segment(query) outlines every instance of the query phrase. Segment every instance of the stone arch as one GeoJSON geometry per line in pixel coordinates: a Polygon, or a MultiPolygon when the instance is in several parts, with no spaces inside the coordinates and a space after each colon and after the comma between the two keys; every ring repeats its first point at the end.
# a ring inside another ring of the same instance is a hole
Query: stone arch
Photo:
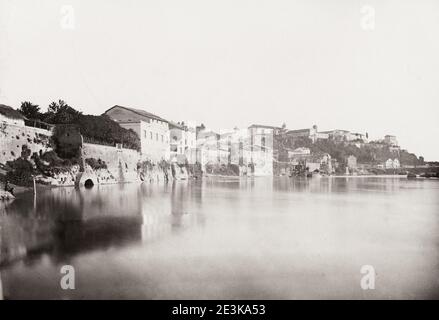
{"type": "Polygon", "coordinates": [[[84,185],[85,188],[92,188],[94,185],[93,179],[89,178],[90,179],[85,180],[84,185]]]}

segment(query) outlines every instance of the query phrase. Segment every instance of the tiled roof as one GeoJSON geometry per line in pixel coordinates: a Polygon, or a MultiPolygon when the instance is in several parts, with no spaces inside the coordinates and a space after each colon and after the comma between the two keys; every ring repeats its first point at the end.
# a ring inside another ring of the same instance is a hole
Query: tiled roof
{"type": "Polygon", "coordinates": [[[125,109],[146,118],[158,120],[169,123],[169,121],[160,117],[156,115],[141,109],[137,109],[123,106],[117,105],[114,106],[106,111],[105,113],[115,108],[120,108],[125,109]]]}

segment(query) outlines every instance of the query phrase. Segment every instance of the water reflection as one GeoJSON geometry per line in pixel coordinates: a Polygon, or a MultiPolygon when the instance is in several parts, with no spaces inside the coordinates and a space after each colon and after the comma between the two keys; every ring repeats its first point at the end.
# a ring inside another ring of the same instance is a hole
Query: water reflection
{"type": "Polygon", "coordinates": [[[133,184],[100,186],[90,189],[61,188],[46,190],[35,199],[31,194],[13,202],[0,204],[0,266],[4,294],[11,298],[45,297],[52,298],[253,298],[394,297],[406,298],[415,292],[427,297],[439,289],[435,280],[439,274],[439,219],[437,215],[439,184],[434,181],[414,181],[398,178],[374,178],[343,177],[307,179],[272,178],[238,179],[228,178],[173,182],[165,185],[151,184],[133,184]],[[376,264],[382,278],[382,288],[367,296],[356,286],[359,267],[364,263],[376,264]],[[70,264],[80,267],[80,289],[67,296],[56,287],[59,265],[70,264]],[[35,286],[40,290],[33,296],[26,289],[35,286]]]}
{"type": "Polygon", "coordinates": [[[73,255],[95,250],[104,250],[112,247],[155,240],[171,232],[175,232],[195,224],[202,225],[206,222],[200,209],[202,194],[201,185],[175,182],[161,187],[144,184],[140,186],[129,184],[114,186],[101,186],[90,189],[60,188],[48,190],[39,195],[37,200],[29,196],[13,202],[8,205],[3,204],[1,222],[2,227],[1,238],[0,265],[4,265],[26,257],[26,263],[31,263],[46,253],[56,262],[68,260],[73,255]]]}

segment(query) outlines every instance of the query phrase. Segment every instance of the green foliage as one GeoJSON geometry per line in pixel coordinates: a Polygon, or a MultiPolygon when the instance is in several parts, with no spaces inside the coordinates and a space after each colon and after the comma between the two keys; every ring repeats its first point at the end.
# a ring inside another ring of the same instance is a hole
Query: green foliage
{"type": "Polygon", "coordinates": [[[103,169],[107,169],[107,166],[105,162],[100,159],[90,158],[88,158],[84,161],[94,170],[103,169]]]}
{"type": "Polygon", "coordinates": [[[40,108],[39,106],[27,101],[23,102],[22,102],[20,107],[18,110],[22,115],[28,119],[37,120],[41,120],[43,116],[41,112],[40,113],[40,108]]]}
{"type": "Polygon", "coordinates": [[[117,123],[105,115],[100,116],[86,115],[80,115],[78,125],[81,134],[85,137],[87,141],[113,145],[118,143],[123,144],[124,147],[139,150],[140,148],[140,139],[137,134],[132,130],[123,128],[117,123]]]}
{"type": "MultiPolygon", "coordinates": [[[[69,124],[76,125],[86,141],[94,143],[113,145],[118,143],[123,144],[124,147],[139,150],[140,148],[140,140],[137,134],[132,130],[125,129],[105,115],[101,116],[85,115],[75,109],[62,100],[58,100],[58,102],[53,102],[48,106],[48,110],[43,115],[39,111],[39,107],[29,102],[23,102],[19,112],[30,118],[40,119],[45,122],[56,125],[65,124],[69,124]]],[[[58,138],[64,133],[62,127],[56,127],[53,138],[56,144],[58,138]]],[[[61,156],[66,157],[75,157],[77,153],[73,150],[72,152],[61,156]]]]}
{"type": "Polygon", "coordinates": [[[13,161],[8,161],[6,165],[8,169],[6,176],[6,180],[14,184],[22,186],[32,186],[33,182],[33,177],[32,177],[35,173],[32,163],[27,160],[20,158],[13,161]]]}
{"type": "Polygon", "coordinates": [[[68,167],[72,165],[77,164],[79,163],[79,159],[75,158],[69,159],[63,159],[59,157],[55,151],[48,151],[41,155],[38,159],[43,161],[46,163],[48,163],[48,167],[68,167]]]}
{"type": "Polygon", "coordinates": [[[52,124],[68,124],[77,123],[82,113],[76,110],[70,106],[63,100],[59,100],[58,102],[53,102],[49,105],[48,110],[42,117],[45,122],[52,124]]]}
{"type": "Polygon", "coordinates": [[[275,144],[279,151],[279,161],[288,161],[288,152],[300,147],[305,147],[310,149],[313,154],[329,153],[331,157],[337,159],[340,164],[340,170],[343,170],[346,163],[346,159],[351,155],[356,157],[358,163],[369,164],[383,164],[388,158],[393,159],[398,158],[403,165],[418,165],[421,163],[415,155],[407,152],[408,151],[391,151],[388,146],[378,142],[373,142],[366,144],[362,144],[361,147],[357,147],[354,143],[350,142],[337,141],[332,139],[318,140],[313,143],[311,139],[304,137],[298,137],[294,138],[281,135],[275,137],[275,144]]]}

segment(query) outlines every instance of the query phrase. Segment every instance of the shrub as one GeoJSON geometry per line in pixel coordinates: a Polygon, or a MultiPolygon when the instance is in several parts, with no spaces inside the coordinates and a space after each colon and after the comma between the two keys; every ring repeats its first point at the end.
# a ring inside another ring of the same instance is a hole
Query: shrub
{"type": "Polygon", "coordinates": [[[33,167],[32,163],[24,159],[20,158],[13,161],[8,161],[6,165],[10,168],[6,175],[6,179],[12,183],[17,185],[24,186],[32,186],[33,182],[33,178],[32,176],[36,173],[33,167]]]}
{"type": "Polygon", "coordinates": [[[90,158],[88,158],[84,161],[94,170],[103,169],[107,169],[107,166],[105,162],[100,159],[90,158]]]}

